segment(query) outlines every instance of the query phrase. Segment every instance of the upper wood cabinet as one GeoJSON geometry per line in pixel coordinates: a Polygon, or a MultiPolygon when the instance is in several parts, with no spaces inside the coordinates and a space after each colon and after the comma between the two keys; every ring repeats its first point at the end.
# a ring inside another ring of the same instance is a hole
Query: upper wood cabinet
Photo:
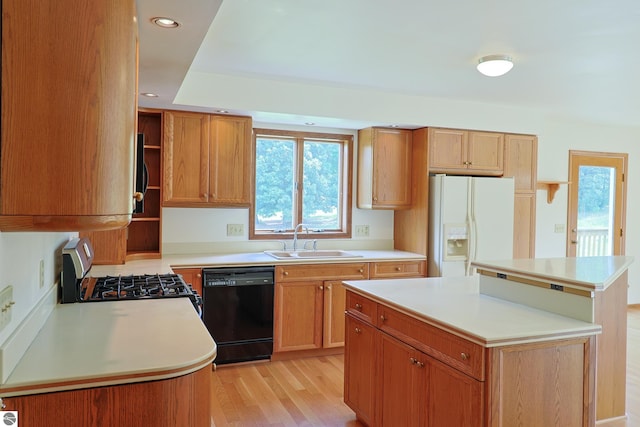
{"type": "Polygon", "coordinates": [[[2,2],[2,119],[0,165],[0,231],[73,231],[123,228],[131,221],[134,187],[134,151],[137,90],[137,32],[135,4],[133,0],[98,0],[88,3],[83,0],[53,2],[12,0],[2,2]]]}
{"type": "Polygon", "coordinates": [[[375,209],[404,209],[411,207],[411,164],[412,134],[410,130],[379,128],[368,128],[358,131],[358,169],[357,202],[358,208],[375,209]]]}
{"type": "Polygon", "coordinates": [[[253,153],[251,137],[252,122],[250,117],[221,116],[201,113],[166,111],[165,116],[164,155],[164,182],[163,205],[192,207],[211,206],[246,206],[250,203],[252,174],[250,166],[253,153]]]}
{"type": "Polygon", "coordinates": [[[525,135],[507,134],[505,137],[505,160],[504,177],[514,177],[515,185],[515,191],[518,192],[536,193],[537,171],[537,137],[533,135],[525,135]]]}
{"type": "Polygon", "coordinates": [[[498,176],[503,175],[504,134],[500,133],[434,128],[430,128],[428,137],[429,143],[429,172],[434,172],[458,174],[491,175],[498,176]]]}

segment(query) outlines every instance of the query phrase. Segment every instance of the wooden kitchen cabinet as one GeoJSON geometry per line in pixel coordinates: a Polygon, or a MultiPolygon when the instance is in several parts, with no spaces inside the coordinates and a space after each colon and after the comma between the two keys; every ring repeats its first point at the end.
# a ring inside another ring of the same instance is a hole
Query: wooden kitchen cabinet
{"type": "Polygon", "coordinates": [[[115,230],[81,232],[79,236],[88,238],[93,247],[95,255],[93,263],[99,265],[123,264],[128,260],[161,258],[161,233],[162,225],[161,218],[162,214],[161,209],[162,189],[161,185],[162,165],[162,110],[140,109],[138,113],[138,133],[144,134],[144,160],[147,171],[147,189],[144,196],[144,212],[133,214],[131,222],[127,227],[115,230]]]}
{"type": "Polygon", "coordinates": [[[368,263],[347,263],[345,264],[316,264],[288,266],[276,266],[274,337],[274,352],[280,352],[340,347],[344,345],[345,334],[344,317],[346,293],[340,280],[368,278],[368,263]]]}
{"type": "Polygon", "coordinates": [[[412,316],[358,293],[347,291],[347,343],[345,349],[345,403],[356,412],[356,416],[371,427],[404,425],[438,427],[444,426],[485,427],[566,426],[585,427],[594,425],[595,341],[594,336],[507,345],[487,348],[412,316]],[[370,364],[374,365],[375,375],[373,379],[367,375],[370,364]],[[355,360],[362,361],[365,367],[356,367],[355,360]],[[371,416],[370,406],[377,408],[371,416]]]}
{"type": "Polygon", "coordinates": [[[411,130],[379,128],[367,128],[358,131],[358,157],[357,207],[364,209],[404,209],[411,206],[411,167],[412,135],[411,130]]]}
{"type": "Polygon", "coordinates": [[[535,258],[535,253],[536,214],[536,193],[516,193],[514,199],[514,233],[513,258],[535,258]]]}
{"type": "Polygon", "coordinates": [[[504,134],[500,133],[436,128],[430,128],[428,137],[429,143],[429,171],[433,173],[468,174],[479,175],[502,176],[504,166],[504,134]]]}
{"type": "Polygon", "coordinates": [[[181,275],[187,284],[191,284],[193,289],[202,297],[203,295],[203,287],[202,268],[172,268],[175,274],[181,275]]]}
{"type": "Polygon", "coordinates": [[[164,153],[164,183],[163,206],[201,207],[230,206],[247,206],[250,202],[252,146],[251,133],[251,117],[222,116],[190,112],[166,111],[165,116],[164,153]]]}
{"type": "Polygon", "coordinates": [[[372,262],[369,267],[370,279],[379,279],[397,277],[395,278],[426,277],[426,261],[402,261],[380,262],[372,262]]]}
{"type": "Polygon", "coordinates": [[[377,339],[376,330],[369,324],[357,319],[352,314],[346,314],[346,327],[344,369],[344,401],[358,414],[358,418],[367,425],[374,425],[375,404],[376,372],[377,352],[370,350],[376,347],[375,340],[377,339]]]}
{"type": "Polygon", "coordinates": [[[130,223],[135,188],[133,167],[137,97],[137,30],[135,4],[133,0],[98,0],[90,4],[83,0],[48,2],[11,0],[2,2],[2,124],[0,150],[0,231],[71,231],[119,229],[130,223]]]}

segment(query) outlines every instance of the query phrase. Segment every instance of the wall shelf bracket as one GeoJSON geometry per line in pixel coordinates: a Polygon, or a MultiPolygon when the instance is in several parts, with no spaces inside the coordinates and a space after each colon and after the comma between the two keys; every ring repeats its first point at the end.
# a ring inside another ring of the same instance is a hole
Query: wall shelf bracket
{"type": "Polygon", "coordinates": [[[547,203],[550,204],[553,202],[556,193],[560,187],[560,185],[566,184],[570,184],[570,182],[564,181],[537,181],[537,189],[546,190],[547,192],[547,203]]]}

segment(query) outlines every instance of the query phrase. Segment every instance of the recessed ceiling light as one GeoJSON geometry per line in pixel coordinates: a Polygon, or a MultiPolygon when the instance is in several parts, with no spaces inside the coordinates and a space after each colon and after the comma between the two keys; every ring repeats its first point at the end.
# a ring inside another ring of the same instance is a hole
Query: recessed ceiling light
{"type": "Polygon", "coordinates": [[[149,97],[158,97],[158,95],[154,93],[141,93],[142,96],[149,97]]]}
{"type": "Polygon", "coordinates": [[[396,124],[393,124],[389,126],[392,128],[397,128],[400,126],[396,124]]]}
{"type": "Polygon", "coordinates": [[[311,122],[305,122],[305,125],[312,126],[313,126],[317,123],[311,122]]]}
{"type": "Polygon", "coordinates": [[[220,109],[221,110],[216,110],[217,113],[227,114],[229,112],[228,110],[220,109]]]}
{"type": "Polygon", "coordinates": [[[505,74],[511,70],[513,66],[512,58],[508,56],[504,55],[488,55],[490,56],[485,56],[479,59],[477,69],[480,73],[486,76],[492,77],[501,76],[505,74]]]}
{"type": "Polygon", "coordinates": [[[179,26],[180,24],[176,21],[170,18],[164,17],[155,17],[151,19],[151,22],[158,26],[165,28],[175,28],[179,26]]]}

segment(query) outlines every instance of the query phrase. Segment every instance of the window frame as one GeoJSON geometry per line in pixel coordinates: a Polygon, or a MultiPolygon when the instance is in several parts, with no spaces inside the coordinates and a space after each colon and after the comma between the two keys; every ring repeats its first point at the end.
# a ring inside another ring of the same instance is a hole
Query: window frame
{"type": "MultiPolygon", "coordinates": [[[[271,230],[267,231],[255,230],[256,174],[257,139],[261,137],[280,137],[292,140],[296,143],[296,153],[295,170],[297,182],[301,184],[303,175],[303,151],[302,147],[305,140],[322,140],[340,143],[342,147],[342,174],[343,180],[341,190],[341,229],[337,231],[315,232],[309,236],[315,239],[351,238],[352,198],[353,162],[353,135],[315,132],[309,132],[253,128],[253,154],[251,166],[252,170],[251,201],[249,212],[249,240],[282,240],[293,239],[294,229],[276,232],[271,230]]],[[[296,221],[299,222],[302,215],[302,201],[303,185],[297,185],[295,201],[296,221]]],[[[303,233],[304,238],[308,237],[303,233]]]]}

